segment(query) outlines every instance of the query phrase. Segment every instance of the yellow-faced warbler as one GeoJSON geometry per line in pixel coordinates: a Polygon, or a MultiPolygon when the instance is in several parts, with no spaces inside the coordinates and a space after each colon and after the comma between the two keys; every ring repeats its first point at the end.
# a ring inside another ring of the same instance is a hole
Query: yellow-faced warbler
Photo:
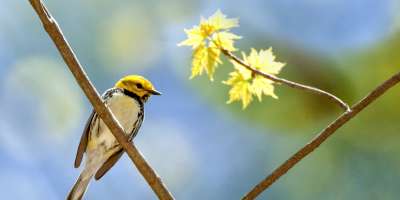
{"type": "MultiPolygon", "coordinates": [[[[122,155],[124,151],[113,135],[105,124],[100,118],[94,110],[90,116],[87,122],[80,140],[75,161],[75,168],[79,167],[82,161],[84,155],[86,155],[85,162],[85,166],[68,196],[66,200],[81,200],[84,194],[92,177],[98,180],[115,164],[122,155]]],[[[141,76],[135,75],[130,75],[124,77],[117,82],[114,87],[106,91],[102,96],[104,102],[110,109],[123,128],[130,141],[136,136],[144,118],[144,104],[151,95],[160,95],[161,93],[154,88],[151,82],[141,76]]]]}

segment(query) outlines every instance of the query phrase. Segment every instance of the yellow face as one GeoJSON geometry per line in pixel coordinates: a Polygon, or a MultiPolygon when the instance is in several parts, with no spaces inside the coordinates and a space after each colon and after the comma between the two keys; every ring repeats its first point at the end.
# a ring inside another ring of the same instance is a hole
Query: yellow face
{"type": "Polygon", "coordinates": [[[149,81],[143,77],[138,75],[128,75],[119,80],[115,85],[116,88],[120,88],[125,89],[137,95],[144,100],[147,100],[150,96],[151,95],[161,95],[161,93],[156,90],[150,81],[149,81]]]}

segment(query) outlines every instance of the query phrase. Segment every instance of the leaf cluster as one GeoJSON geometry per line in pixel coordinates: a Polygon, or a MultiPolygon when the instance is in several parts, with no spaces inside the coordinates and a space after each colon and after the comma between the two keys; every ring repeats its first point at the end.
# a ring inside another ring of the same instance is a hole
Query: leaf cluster
{"type": "MultiPolygon", "coordinates": [[[[190,29],[184,29],[188,38],[177,45],[180,46],[191,46],[193,51],[191,75],[191,79],[197,76],[201,75],[205,72],[211,81],[215,80],[213,76],[218,65],[222,64],[221,55],[224,51],[231,52],[237,51],[234,45],[235,41],[242,37],[230,32],[230,29],[239,26],[239,21],[235,18],[228,18],[219,10],[207,19],[202,17],[199,24],[190,29]]],[[[242,109],[247,108],[255,95],[261,102],[263,94],[278,99],[274,92],[274,82],[256,74],[242,65],[242,64],[230,59],[234,67],[234,71],[229,74],[229,78],[222,83],[231,86],[227,103],[238,101],[242,101],[242,109]]],[[[273,75],[277,75],[285,64],[280,62],[275,61],[275,57],[270,47],[269,49],[258,51],[252,48],[248,56],[243,51],[242,54],[244,63],[259,71],[273,75]]]]}

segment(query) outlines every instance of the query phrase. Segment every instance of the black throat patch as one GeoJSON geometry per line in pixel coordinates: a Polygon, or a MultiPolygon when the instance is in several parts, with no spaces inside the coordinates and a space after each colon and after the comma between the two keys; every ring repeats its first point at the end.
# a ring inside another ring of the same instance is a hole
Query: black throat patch
{"type": "Polygon", "coordinates": [[[143,104],[143,101],[141,97],[130,91],[125,89],[123,89],[123,93],[128,96],[134,99],[139,102],[139,103],[142,108],[143,104]]]}

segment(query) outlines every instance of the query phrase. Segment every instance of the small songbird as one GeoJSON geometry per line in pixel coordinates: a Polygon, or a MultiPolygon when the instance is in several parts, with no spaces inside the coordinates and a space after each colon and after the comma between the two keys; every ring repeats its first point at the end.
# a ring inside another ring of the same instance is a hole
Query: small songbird
{"type": "MultiPolygon", "coordinates": [[[[124,151],[113,135],[105,124],[100,118],[93,110],[87,122],[80,140],[74,165],[76,169],[80,166],[84,154],[86,154],[85,162],[85,166],[72,189],[67,197],[67,200],[81,200],[84,194],[92,177],[98,180],[115,164],[122,155],[124,151]]],[[[106,91],[102,97],[104,102],[110,109],[122,127],[130,141],[136,136],[144,118],[144,104],[151,95],[158,95],[162,94],[153,87],[152,83],[141,76],[135,75],[128,75],[119,80],[114,87],[106,91]]]]}

